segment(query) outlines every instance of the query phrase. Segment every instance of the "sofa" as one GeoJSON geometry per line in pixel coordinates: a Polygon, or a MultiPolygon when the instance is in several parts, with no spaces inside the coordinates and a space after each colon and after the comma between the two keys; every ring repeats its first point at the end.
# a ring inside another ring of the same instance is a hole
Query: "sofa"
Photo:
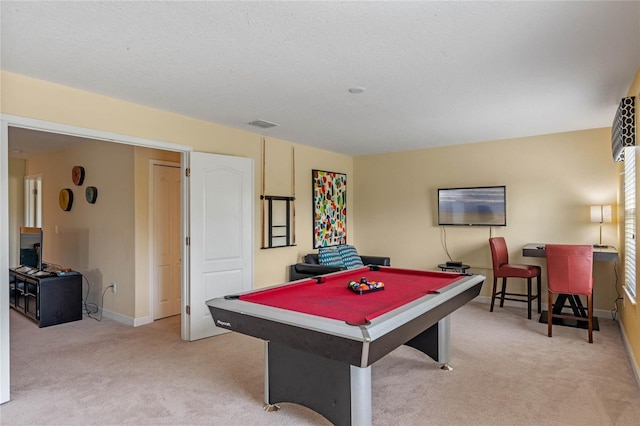
{"type": "MultiPolygon", "coordinates": [[[[293,281],[306,278],[322,275],[347,269],[344,267],[320,265],[318,256],[315,252],[304,256],[304,262],[298,263],[290,266],[289,275],[289,281],[293,281]]],[[[390,266],[390,257],[359,255],[364,265],[371,265],[390,266]]]]}

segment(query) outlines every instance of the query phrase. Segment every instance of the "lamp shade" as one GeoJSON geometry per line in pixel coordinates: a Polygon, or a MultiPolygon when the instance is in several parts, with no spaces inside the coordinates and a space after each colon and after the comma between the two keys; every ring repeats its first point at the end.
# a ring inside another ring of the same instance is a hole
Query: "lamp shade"
{"type": "Polygon", "coordinates": [[[605,222],[607,223],[612,222],[612,205],[599,205],[597,206],[590,206],[590,221],[596,223],[601,223],[605,222]]]}
{"type": "Polygon", "coordinates": [[[601,206],[591,206],[591,212],[590,217],[591,217],[590,221],[594,223],[598,223],[602,222],[602,211],[601,206]]]}

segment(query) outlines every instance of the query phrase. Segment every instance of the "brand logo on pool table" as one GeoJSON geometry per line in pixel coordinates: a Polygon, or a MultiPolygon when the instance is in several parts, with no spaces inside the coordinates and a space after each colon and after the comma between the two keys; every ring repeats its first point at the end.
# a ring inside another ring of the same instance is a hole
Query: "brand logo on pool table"
{"type": "Polygon", "coordinates": [[[220,326],[227,327],[231,327],[231,326],[230,322],[225,322],[220,320],[216,320],[216,324],[220,326]]]}

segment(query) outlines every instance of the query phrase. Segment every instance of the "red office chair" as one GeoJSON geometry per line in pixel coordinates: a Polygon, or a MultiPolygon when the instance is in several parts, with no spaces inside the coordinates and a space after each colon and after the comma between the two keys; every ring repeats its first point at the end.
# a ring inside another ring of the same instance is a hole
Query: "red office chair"
{"type": "Polygon", "coordinates": [[[504,237],[489,238],[492,257],[493,269],[493,285],[490,311],[493,312],[494,304],[496,298],[500,298],[500,307],[504,306],[504,300],[508,300],[522,302],[526,302],[528,309],[528,318],[531,319],[531,304],[534,299],[537,299],[537,309],[539,314],[541,311],[541,270],[540,266],[520,264],[509,264],[508,251],[504,237]],[[506,290],[507,278],[520,278],[527,279],[527,294],[508,292],[506,290]],[[532,278],[537,277],[537,295],[532,295],[532,278]],[[502,290],[497,293],[497,279],[502,277],[502,290]]]}
{"type": "Polygon", "coordinates": [[[593,247],[589,245],[559,245],[547,244],[546,248],[549,310],[548,319],[548,336],[552,338],[552,324],[553,318],[566,318],[588,322],[588,337],[589,343],[593,343],[593,277],[592,273],[593,259],[593,247]],[[562,310],[566,299],[565,295],[573,299],[574,315],[562,314],[562,310]],[[579,295],[585,295],[587,299],[587,317],[584,316],[582,305],[579,299],[579,295]],[[558,294],[556,305],[561,301],[560,306],[552,306],[553,293],[558,294]],[[576,303],[580,309],[575,308],[576,303]]]}

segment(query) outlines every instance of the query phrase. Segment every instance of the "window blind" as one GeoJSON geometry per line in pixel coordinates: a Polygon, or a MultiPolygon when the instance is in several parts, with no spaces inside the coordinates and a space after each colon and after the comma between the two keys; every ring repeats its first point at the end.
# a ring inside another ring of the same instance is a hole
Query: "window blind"
{"type": "Polygon", "coordinates": [[[625,239],[625,289],[629,296],[635,303],[636,293],[636,147],[625,147],[625,155],[624,186],[624,195],[625,205],[624,209],[625,239]]]}

